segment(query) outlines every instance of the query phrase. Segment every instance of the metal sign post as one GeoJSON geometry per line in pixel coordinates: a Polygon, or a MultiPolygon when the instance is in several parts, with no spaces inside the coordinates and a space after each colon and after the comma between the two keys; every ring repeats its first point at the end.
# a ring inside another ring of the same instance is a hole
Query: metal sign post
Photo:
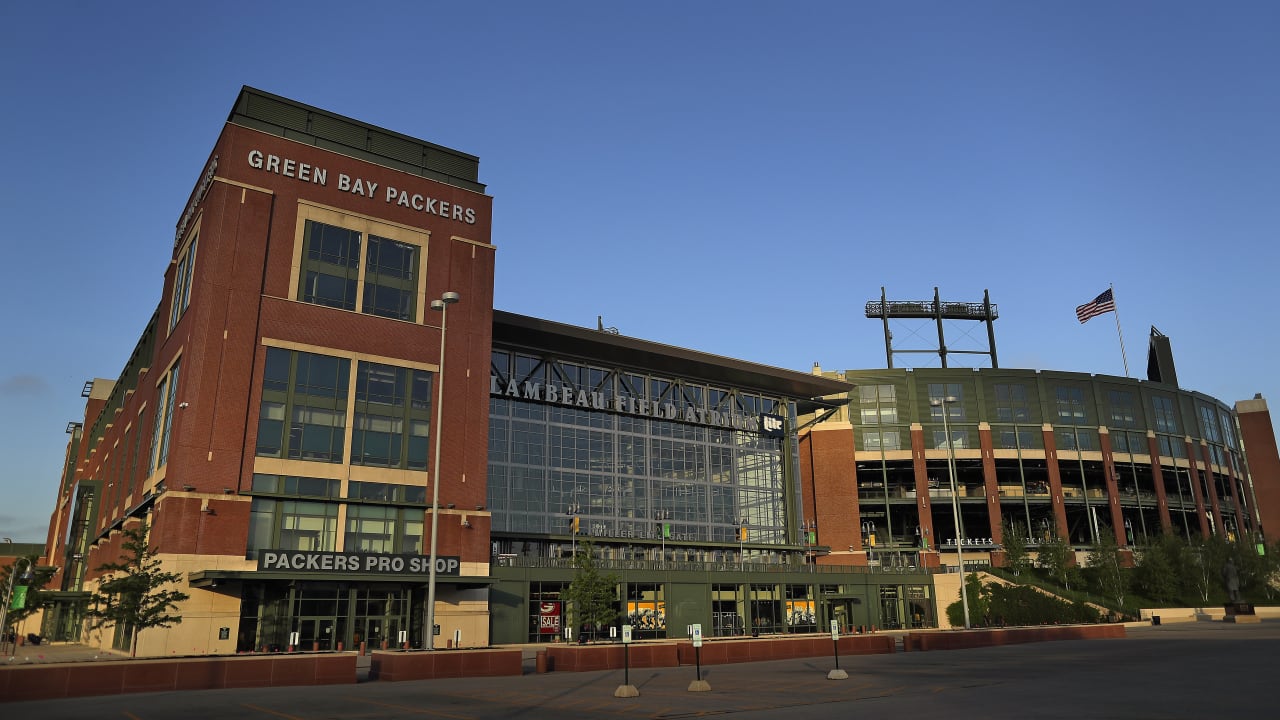
{"type": "Polygon", "coordinates": [[[620,698],[639,697],[638,689],[629,683],[629,646],[632,641],[632,625],[622,625],[622,640],[624,651],[624,684],[618,687],[615,691],[614,696],[620,698]]]}
{"type": "Polygon", "coordinates": [[[847,672],[839,668],[838,639],[839,641],[839,621],[833,618],[830,622],[830,627],[834,650],[835,668],[828,673],[828,679],[848,679],[847,672]]]}
{"type": "Polygon", "coordinates": [[[703,642],[703,636],[701,624],[693,624],[690,628],[690,633],[695,654],[696,676],[696,680],[688,686],[688,691],[693,692],[701,692],[710,691],[710,687],[708,683],[701,678],[700,659],[700,652],[703,642]]]}

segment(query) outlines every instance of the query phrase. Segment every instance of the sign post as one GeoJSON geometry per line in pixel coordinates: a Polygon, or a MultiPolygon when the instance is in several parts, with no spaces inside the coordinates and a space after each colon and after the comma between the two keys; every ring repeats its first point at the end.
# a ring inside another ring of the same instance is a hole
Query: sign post
{"type": "Polygon", "coordinates": [[[694,624],[690,626],[692,643],[695,652],[696,680],[690,684],[687,691],[694,692],[705,692],[711,690],[709,683],[701,678],[700,661],[700,652],[703,642],[702,624],[694,624]]]}
{"type": "Polygon", "coordinates": [[[839,636],[839,621],[833,618],[830,622],[831,637],[833,641],[835,668],[828,673],[827,679],[847,679],[849,674],[844,670],[840,669],[839,664],[838,644],[839,636]]]}
{"type": "Polygon", "coordinates": [[[629,646],[632,641],[632,625],[622,625],[622,640],[624,652],[624,684],[618,687],[615,691],[614,696],[618,698],[623,698],[638,697],[639,693],[637,688],[629,683],[629,646]]]}

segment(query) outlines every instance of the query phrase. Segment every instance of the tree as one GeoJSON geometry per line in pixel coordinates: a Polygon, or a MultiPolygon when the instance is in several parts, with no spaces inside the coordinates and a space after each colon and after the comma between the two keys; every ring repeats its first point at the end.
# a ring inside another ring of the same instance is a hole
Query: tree
{"type": "Polygon", "coordinates": [[[0,628],[0,638],[6,637],[9,631],[35,612],[44,604],[47,594],[43,589],[56,570],[50,567],[40,567],[36,565],[37,556],[33,555],[18,558],[11,564],[0,568],[0,594],[10,588],[10,578],[18,567],[18,576],[13,586],[12,604],[5,615],[5,628],[0,628]],[[22,577],[30,568],[31,578],[23,582],[22,577]],[[25,595],[19,595],[18,587],[26,587],[25,595]]]}
{"type": "Polygon", "coordinates": [[[1162,604],[1177,601],[1179,592],[1179,576],[1183,554],[1183,542],[1178,536],[1167,534],[1160,534],[1142,547],[1137,559],[1137,564],[1132,577],[1134,590],[1158,603],[1162,604]]]}
{"type": "MultiPolygon", "coordinates": [[[[980,575],[976,572],[970,574],[963,579],[968,603],[969,619],[971,627],[985,627],[992,625],[992,620],[989,601],[991,584],[982,583],[980,575]]],[[[964,597],[947,607],[946,611],[950,622],[953,627],[964,627],[965,622],[964,607],[964,597]]]]}
{"type": "Polygon", "coordinates": [[[598,628],[611,624],[618,616],[617,599],[618,577],[614,574],[602,575],[596,565],[592,543],[588,540],[579,543],[573,562],[576,571],[573,579],[564,594],[570,609],[570,624],[580,626],[587,625],[598,628]]]}
{"type": "Polygon", "coordinates": [[[1184,566],[1189,569],[1188,577],[1190,588],[1204,605],[1208,605],[1222,585],[1221,579],[1221,571],[1228,556],[1228,549],[1224,540],[1216,535],[1208,538],[1196,538],[1184,548],[1184,566]]]}
{"type": "Polygon", "coordinates": [[[1038,557],[1040,565],[1050,580],[1070,591],[1073,582],[1080,585],[1080,572],[1075,563],[1074,552],[1069,544],[1063,539],[1055,534],[1047,541],[1040,544],[1038,557]]]}
{"type": "Polygon", "coordinates": [[[1005,555],[1005,568],[1017,578],[1025,571],[1030,570],[1031,562],[1027,547],[1027,535],[1025,526],[1017,522],[1010,523],[1006,521],[1002,529],[1002,544],[1005,555]]]}
{"type": "Polygon", "coordinates": [[[130,655],[135,655],[138,634],[143,630],[155,627],[167,628],[182,621],[182,617],[171,612],[190,596],[178,590],[164,588],[168,585],[182,581],[181,573],[164,572],[147,542],[148,527],[144,525],[123,530],[124,540],[119,562],[103,564],[96,569],[105,574],[90,601],[90,605],[85,614],[94,629],[110,624],[123,629],[129,634],[130,655]]]}
{"type": "Polygon", "coordinates": [[[1103,596],[1114,601],[1123,611],[1129,581],[1128,574],[1121,561],[1120,550],[1111,527],[1101,523],[1098,528],[1098,540],[1088,555],[1088,566],[1096,582],[1097,587],[1103,596]]]}

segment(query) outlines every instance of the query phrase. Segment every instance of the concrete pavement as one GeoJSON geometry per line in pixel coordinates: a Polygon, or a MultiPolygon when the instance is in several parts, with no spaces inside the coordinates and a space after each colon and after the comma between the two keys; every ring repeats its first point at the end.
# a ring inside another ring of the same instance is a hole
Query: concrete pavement
{"type": "Polygon", "coordinates": [[[1259,624],[1183,623],[1155,627],[1134,625],[1125,639],[1051,642],[972,649],[840,658],[848,680],[827,680],[833,658],[816,658],[703,667],[711,692],[687,692],[696,670],[692,667],[632,670],[626,680],[641,692],[638,698],[618,699],[612,694],[624,681],[623,671],[533,674],[507,678],[474,678],[333,686],[154,693],[6,704],[3,711],[16,717],[152,720],[236,717],[240,720],[319,720],[323,718],[447,718],[451,720],[643,718],[673,720],[704,715],[731,715],[736,720],[775,718],[794,720],[855,716],[861,718],[945,715],[949,718],[1157,718],[1266,717],[1273,715],[1274,658],[1280,650],[1280,621],[1265,621],[1259,624]]]}

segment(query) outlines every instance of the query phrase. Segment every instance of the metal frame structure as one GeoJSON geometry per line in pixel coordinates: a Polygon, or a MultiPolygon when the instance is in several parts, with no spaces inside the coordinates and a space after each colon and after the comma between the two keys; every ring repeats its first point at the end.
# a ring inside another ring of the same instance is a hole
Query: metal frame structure
{"type": "Polygon", "coordinates": [[[984,299],[981,303],[961,302],[944,302],[940,300],[938,289],[935,285],[933,301],[888,301],[883,287],[880,301],[867,301],[865,308],[866,318],[881,318],[884,325],[887,367],[894,368],[894,355],[899,354],[927,353],[939,355],[942,368],[948,368],[948,354],[973,354],[990,356],[992,368],[999,368],[998,363],[993,323],[998,317],[998,308],[989,301],[989,292],[984,289],[984,299]],[[936,321],[938,336],[937,348],[915,349],[894,349],[893,336],[889,326],[889,319],[932,319],[936,321]],[[987,330],[988,350],[952,350],[947,347],[944,329],[943,320],[984,321],[987,330]]]}

